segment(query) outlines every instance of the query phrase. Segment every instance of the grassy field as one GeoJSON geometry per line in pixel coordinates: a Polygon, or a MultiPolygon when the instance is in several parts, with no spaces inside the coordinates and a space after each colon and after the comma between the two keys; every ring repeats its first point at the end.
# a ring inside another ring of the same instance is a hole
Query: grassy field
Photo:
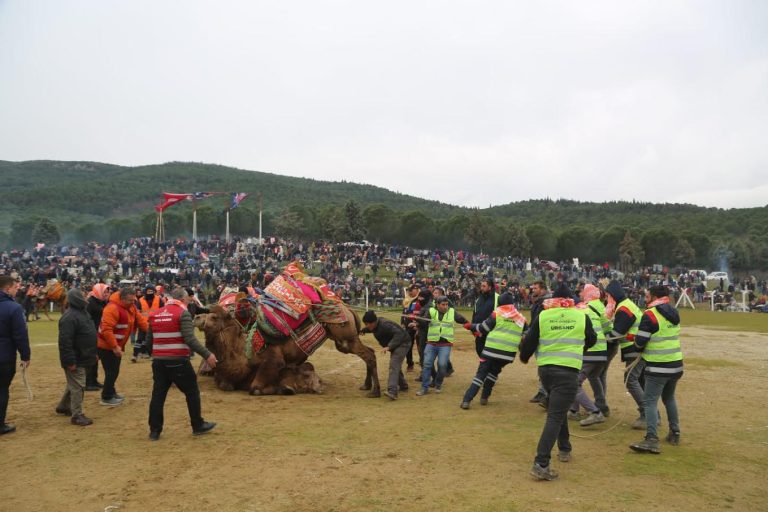
{"type": "MultiPolygon", "coordinates": [[[[478,365],[470,337],[462,330],[452,356],[457,373],[446,381],[444,393],[415,397],[414,373],[407,376],[413,387],[396,401],[365,398],[357,388],[365,374],[361,360],[338,353],[327,343],[311,358],[325,384],[325,394],[288,397],[253,397],[241,392],[225,393],[215,389],[210,378],[200,379],[204,416],[220,424],[210,436],[191,437],[182,394],[172,391],[166,404],[166,427],[160,443],[148,443],[146,421],[152,374],[148,362],[124,362],[117,388],[128,397],[125,405],[115,408],[99,407],[97,394],[87,393],[85,410],[96,422],[88,428],[75,427],[52,412],[65,382],[58,363],[56,322],[39,321],[30,324],[34,358],[29,376],[36,398],[29,403],[18,375],[12,385],[9,420],[17,424],[19,432],[0,438],[0,451],[6,470],[0,492],[0,511],[190,510],[255,511],[388,511],[395,510],[527,511],[676,510],[768,510],[768,492],[764,484],[768,446],[768,413],[764,407],[768,364],[768,315],[683,311],[686,372],[678,388],[683,438],[680,447],[663,446],[660,456],[632,454],[627,445],[643,435],[627,427],[637,414],[624,390],[618,363],[609,372],[609,402],[614,413],[606,423],[587,429],[571,426],[574,460],[567,464],[553,462],[562,475],[557,482],[534,482],[528,474],[544,419],[543,409],[527,402],[536,389],[536,367],[517,362],[505,369],[487,408],[474,401],[469,412],[457,407],[478,365]]],[[[379,355],[379,375],[383,383],[389,357],[379,355]]]]}

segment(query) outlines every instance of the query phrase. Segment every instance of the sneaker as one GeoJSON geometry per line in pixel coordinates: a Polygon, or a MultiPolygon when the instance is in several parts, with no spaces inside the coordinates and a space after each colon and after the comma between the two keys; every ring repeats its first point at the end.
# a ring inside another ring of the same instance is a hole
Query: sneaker
{"type": "Polygon", "coordinates": [[[600,411],[591,413],[584,419],[579,422],[580,426],[584,427],[599,423],[605,422],[605,418],[600,411]]]}
{"type": "Polygon", "coordinates": [[[537,403],[540,407],[546,410],[547,408],[548,410],[548,398],[546,397],[545,396],[542,400],[537,403]]]}
{"type": "Polygon", "coordinates": [[[488,398],[481,398],[479,402],[481,404],[479,405],[486,406],[488,403],[488,398]]]}
{"type": "Polygon", "coordinates": [[[408,385],[401,385],[403,386],[399,386],[399,391],[403,391],[402,392],[410,390],[408,385]]]}
{"type": "Polygon", "coordinates": [[[571,453],[571,451],[559,451],[557,457],[559,462],[561,462],[565,463],[570,462],[572,458],[571,453]]]}
{"type": "Polygon", "coordinates": [[[557,479],[559,475],[557,471],[551,469],[551,465],[546,467],[541,467],[538,463],[534,463],[529,473],[537,480],[542,480],[551,481],[557,479]]]}
{"type": "Polygon", "coordinates": [[[100,391],[101,389],[101,387],[96,385],[86,385],[85,390],[86,391],[100,391]]]}
{"type": "Polygon", "coordinates": [[[205,434],[209,432],[215,428],[216,424],[217,423],[211,422],[203,422],[203,424],[199,427],[195,429],[193,429],[193,435],[197,436],[205,434]]]}
{"type": "Polygon", "coordinates": [[[125,396],[115,392],[114,397],[115,398],[121,401],[125,400],[125,396]]]}
{"type": "Polygon", "coordinates": [[[384,393],[383,394],[391,400],[397,400],[397,398],[398,398],[396,394],[392,393],[389,391],[384,391],[384,393]]]}
{"type": "Polygon", "coordinates": [[[121,405],[124,401],[114,397],[107,399],[102,398],[100,401],[100,405],[105,406],[112,406],[112,407],[121,405]]]}
{"type": "Polygon", "coordinates": [[[15,432],[17,430],[16,429],[15,425],[11,424],[3,424],[0,428],[0,435],[3,435],[15,432]]]}
{"type": "Polygon", "coordinates": [[[576,411],[573,411],[569,410],[567,414],[567,419],[569,420],[576,421],[580,421],[582,418],[580,413],[576,411]]]}
{"type": "Polygon", "coordinates": [[[72,411],[70,410],[72,409],[59,407],[57,406],[55,409],[56,414],[67,416],[72,416],[72,411]]]}
{"type": "Polygon", "coordinates": [[[87,426],[93,424],[93,420],[87,417],[81,413],[71,418],[71,424],[79,426],[87,426]]]}
{"type": "Polygon", "coordinates": [[[600,408],[600,411],[604,414],[602,415],[606,418],[610,417],[611,413],[610,408],[607,406],[603,407],[605,408],[600,408]]]}
{"type": "Polygon", "coordinates": [[[537,393],[537,394],[528,401],[531,403],[540,403],[545,397],[544,393],[538,392],[537,393]]]}
{"type": "Polygon", "coordinates": [[[470,402],[464,401],[460,404],[460,408],[466,410],[470,409],[470,402]]]}
{"type": "Polygon", "coordinates": [[[152,441],[158,441],[160,437],[160,432],[158,431],[150,431],[149,436],[149,440],[152,441]]]}
{"type": "Polygon", "coordinates": [[[643,441],[629,445],[633,451],[644,453],[660,454],[660,449],[659,442],[658,438],[652,438],[647,436],[643,441]]]}
{"type": "Polygon", "coordinates": [[[677,432],[671,431],[666,435],[666,440],[670,445],[677,446],[680,444],[680,432],[677,432]]]}
{"type": "Polygon", "coordinates": [[[646,420],[644,416],[641,416],[634,420],[631,425],[631,428],[637,430],[646,430],[647,426],[646,420]]]}
{"type": "Polygon", "coordinates": [[[436,386],[435,388],[435,392],[439,394],[440,393],[442,392],[442,386],[436,386]]]}
{"type": "Polygon", "coordinates": [[[423,396],[427,394],[428,393],[428,389],[426,388],[421,388],[416,392],[416,396],[423,396]]]}

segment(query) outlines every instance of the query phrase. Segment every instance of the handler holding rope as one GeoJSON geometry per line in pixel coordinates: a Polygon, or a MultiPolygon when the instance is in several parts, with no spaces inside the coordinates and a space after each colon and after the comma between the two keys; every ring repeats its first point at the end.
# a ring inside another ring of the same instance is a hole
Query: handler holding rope
{"type": "Polygon", "coordinates": [[[9,388],[16,371],[17,351],[21,357],[21,366],[24,372],[29,365],[31,353],[24,311],[23,307],[14,301],[20,283],[11,276],[3,275],[0,278],[0,435],[11,433],[17,429],[14,425],[5,423],[7,409],[9,401],[9,388]]]}

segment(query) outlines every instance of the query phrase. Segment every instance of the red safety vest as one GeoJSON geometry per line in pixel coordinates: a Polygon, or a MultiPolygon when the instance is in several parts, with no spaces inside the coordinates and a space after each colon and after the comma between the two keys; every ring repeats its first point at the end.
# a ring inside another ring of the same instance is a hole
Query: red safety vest
{"type": "Polygon", "coordinates": [[[186,310],[183,305],[174,301],[150,315],[149,321],[152,331],[152,342],[153,348],[152,353],[153,357],[191,357],[191,352],[189,346],[185,343],[180,330],[180,318],[182,314],[186,310]]]}

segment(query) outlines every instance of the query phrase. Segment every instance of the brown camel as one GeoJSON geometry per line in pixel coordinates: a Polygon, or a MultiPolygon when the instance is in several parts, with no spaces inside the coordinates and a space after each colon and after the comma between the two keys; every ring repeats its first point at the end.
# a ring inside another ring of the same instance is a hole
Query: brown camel
{"type": "Polygon", "coordinates": [[[67,290],[62,283],[55,279],[51,279],[42,290],[41,289],[36,299],[36,304],[37,310],[42,312],[49,321],[53,321],[48,312],[48,308],[51,303],[58,307],[62,313],[65,311],[67,298],[66,294],[67,290]]]}
{"type": "MultiPolygon", "coordinates": [[[[219,361],[214,373],[215,382],[221,390],[245,389],[253,395],[267,395],[285,393],[285,388],[280,386],[282,369],[288,367],[298,367],[307,360],[307,356],[291,338],[280,344],[266,344],[264,349],[247,359],[245,353],[246,336],[242,325],[223,307],[216,305],[211,307],[208,314],[198,315],[195,319],[195,325],[205,333],[206,345],[216,356],[219,361]]],[[[337,351],[354,354],[361,358],[366,364],[366,379],[360,390],[369,390],[368,397],[380,397],[380,391],[375,354],[374,350],[364,345],[359,338],[358,334],[361,327],[360,320],[354,312],[343,306],[348,319],[353,317],[355,321],[342,324],[323,324],[326,338],[334,340],[337,351]]]]}

